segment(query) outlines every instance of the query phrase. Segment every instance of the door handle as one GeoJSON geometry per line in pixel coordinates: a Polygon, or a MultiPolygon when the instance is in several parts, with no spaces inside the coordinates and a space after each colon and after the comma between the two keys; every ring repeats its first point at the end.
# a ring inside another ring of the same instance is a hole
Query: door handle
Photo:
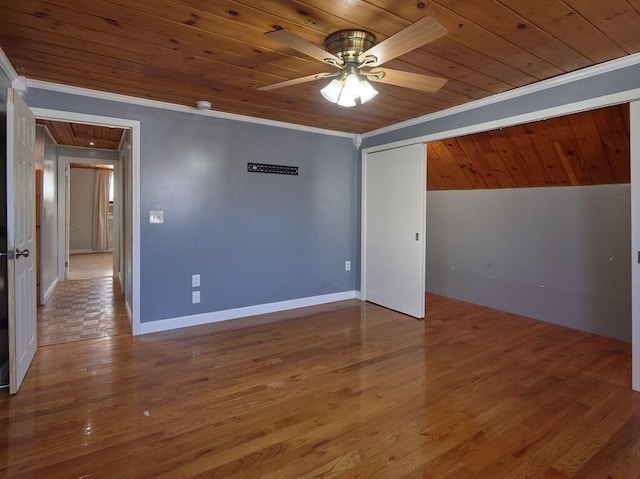
{"type": "Polygon", "coordinates": [[[28,249],[21,250],[17,248],[16,247],[15,254],[16,259],[17,259],[22,256],[23,257],[28,258],[30,253],[28,249]]]}

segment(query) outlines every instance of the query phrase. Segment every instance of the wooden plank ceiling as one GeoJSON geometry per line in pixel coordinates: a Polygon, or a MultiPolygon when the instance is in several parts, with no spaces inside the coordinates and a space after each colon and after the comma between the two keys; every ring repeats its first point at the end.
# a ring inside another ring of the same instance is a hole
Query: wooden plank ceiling
{"type": "Polygon", "coordinates": [[[35,123],[45,126],[49,131],[58,145],[117,150],[119,147],[123,129],[93,125],[63,122],[37,119],[35,123]]]}
{"type": "Polygon", "coordinates": [[[625,183],[630,183],[630,153],[629,108],[626,104],[512,127],[429,143],[427,147],[427,190],[456,190],[591,185],[625,183]]]}
{"type": "Polygon", "coordinates": [[[454,0],[412,1],[384,0],[123,0],[19,0],[0,3],[0,45],[21,76],[191,106],[198,100],[211,100],[215,110],[336,130],[361,133],[488,96],[640,51],[640,0],[559,0],[555,1],[501,0],[466,1],[454,0]],[[327,102],[318,94],[326,79],[270,91],[256,91],[258,87],[331,69],[262,35],[268,31],[282,27],[322,47],[325,35],[343,28],[361,28],[373,32],[380,42],[423,16],[432,16],[448,30],[448,35],[384,65],[390,68],[443,77],[449,80],[442,90],[432,94],[376,83],[380,95],[365,105],[346,109],[327,102]]]}

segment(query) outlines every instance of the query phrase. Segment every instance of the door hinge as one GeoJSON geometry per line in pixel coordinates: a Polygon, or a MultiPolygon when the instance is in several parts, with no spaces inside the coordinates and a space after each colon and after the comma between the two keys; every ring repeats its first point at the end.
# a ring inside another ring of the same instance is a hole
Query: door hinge
{"type": "Polygon", "coordinates": [[[419,241],[419,233],[416,233],[415,236],[415,240],[418,241],[419,241]]]}

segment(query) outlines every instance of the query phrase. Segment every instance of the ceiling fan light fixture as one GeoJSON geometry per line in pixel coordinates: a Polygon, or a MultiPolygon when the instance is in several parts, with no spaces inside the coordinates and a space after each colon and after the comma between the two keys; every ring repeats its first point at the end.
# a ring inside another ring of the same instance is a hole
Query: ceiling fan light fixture
{"type": "Polygon", "coordinates": [[[331,81],[326,87],[321,90],[321,94],[329,101],[344,107],[352,107],[358,104],[363,104],[375,97],[378,93],[364,77],[356,71],[351,72],[331,81]]]}

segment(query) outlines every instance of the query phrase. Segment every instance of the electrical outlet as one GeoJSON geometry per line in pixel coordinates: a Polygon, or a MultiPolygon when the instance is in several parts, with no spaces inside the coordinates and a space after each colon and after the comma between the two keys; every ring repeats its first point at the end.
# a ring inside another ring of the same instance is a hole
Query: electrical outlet
{"type": "Polygon", "coordinates": [[[350,271],[351,269],[351,262],[349,261],[345,261],[345,271],[350,271]]]}
{"type": "Polygon", "coordinates": [[[162,224],[163,222],[164,216],[164,212],[162,211],[150,211],[149,214],[149,223],[154,224],[162,224]]]}
{"type": "Polygon", "coordinates": [[[192,291],[192,302],[193,304],[200,303],[200,291],[192,291]]]}
{"type": "Polygon", "coordinates": [[[200,274],[196,274],[192,275],[192,287],[199,287],[200,285],[200,274]]]}

